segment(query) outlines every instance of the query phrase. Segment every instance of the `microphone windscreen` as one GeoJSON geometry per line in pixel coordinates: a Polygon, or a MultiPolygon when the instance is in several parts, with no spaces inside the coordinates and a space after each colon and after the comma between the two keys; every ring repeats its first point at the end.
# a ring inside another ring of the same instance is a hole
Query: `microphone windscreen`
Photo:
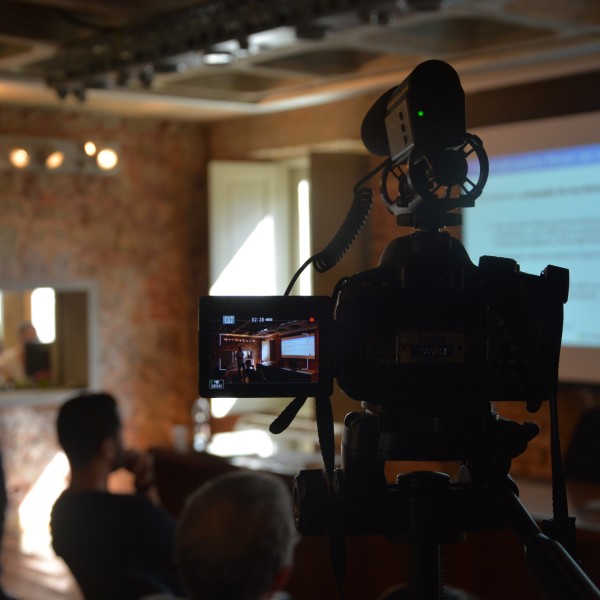
{"type": "Polygon", "coordinates": [[[367,150],[376,155],[389,156],[390,151],[385,123],[388,103],[390,97],[397,86],[394,86],[379,98],[368,111],[363,120],[361,127],[361,134],[362,140],[367,150]]]}

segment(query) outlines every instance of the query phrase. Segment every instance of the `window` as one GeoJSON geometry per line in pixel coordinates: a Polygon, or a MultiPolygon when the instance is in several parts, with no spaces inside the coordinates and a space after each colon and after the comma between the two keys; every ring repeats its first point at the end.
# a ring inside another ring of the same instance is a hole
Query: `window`
{"type": "Polygon", "coordinates": [[[33,289],[31,296],[31,321],[37,332],[38,338],[40,342],[45,344],[54,342],[56,338],[55,299],[55,293],[54,289],[47,287],[33,289]]]}
{"type": "MultiPolygon", "coordinates": [[[[302,265],[312,256],[311,247],[310,222],[310,188],[308,179],[302,179],[297,183],[296,192],[298,216],[298,251],[299,259],[298,264],[302,265]]],[[[306,268],[302,273],[298,281],[299,291],[300,295],[312,295],[312,268],[306,268]]]]}
{"type": "MultiPolygon", "coordinates": [[[[209,164],[209,243],[210,295],[282,295],[299,266],[310,256],[310,234],[309,187],[306,168],[303,162],[257,162],[217,161],[209,164]]],[[[267,410],[278,412],[282,405],[282,399],[245,399],[241,400],[221,398],[211,401],[213,416],[221,417],[231,412],[245,412],[267,410]]],[[[311,270],[307,268],[292,293],[306,295],[311,294],[311,270]]]]}

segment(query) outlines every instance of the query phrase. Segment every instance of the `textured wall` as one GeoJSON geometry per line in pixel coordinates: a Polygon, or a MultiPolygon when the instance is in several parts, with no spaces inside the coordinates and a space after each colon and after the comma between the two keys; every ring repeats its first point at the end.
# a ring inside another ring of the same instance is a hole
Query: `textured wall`
{"type": "MultiPolygon", "coordinates": [[[[185,421],[196,394],[196,297],[206,291],[206,246],[205,157],[203,127],[190,124],[121,119],[84,113],[0,106],[0,133],[117,142],[121,148],[119,175],[108,177],[50,174],[0,173],[0,280],[67,283],[84,280],[93,282],[97,293],[96,312],[91,316],[96,322],[98,358],[96,367],[101,388],[113,392],[119,399],[126,426],[124,431],[128,442],[143,446],[168,443],[171,423],[185,421]]],[[[21,451],[24,419],[14,415],[14,409],[4,409],[2,433],[8,475],[24,468],[32,449],[21,451]]],[[[31,422],[53,421],[54,412],[39,409],[31,422]]],[[[45,444],[47,436],[28,436],[27,444],[45,444]]],[[[36,425],[35,431],[53,431],[53,427],[36,425]]]]}

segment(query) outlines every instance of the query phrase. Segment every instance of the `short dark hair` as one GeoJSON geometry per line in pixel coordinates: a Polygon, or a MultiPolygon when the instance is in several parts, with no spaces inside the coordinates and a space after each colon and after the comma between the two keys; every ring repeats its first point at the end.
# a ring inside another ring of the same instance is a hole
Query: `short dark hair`
{"type": "Polygon", "coordinates": [[[190,600],[255,600],[264,596],[280,570],[292,567],[294,550],[298,537],[294,524],[291,493],[281,478],[267,473],[240,470],[226,473],[208,481],[190,496],[179,520],[175,542],[175,557],[190,600]]]}
{"type": "Polygon", "coordinates": [[[86,465],[99,449],[103,441],[118,434],[121,427],[121,423],[115,398],[111,394],[100,392],[102,393],[85,393],[67,400],[60,408],[57,419],[57,430],[58,440],[64,451],[72,467],[78,467],[86,465]]]}

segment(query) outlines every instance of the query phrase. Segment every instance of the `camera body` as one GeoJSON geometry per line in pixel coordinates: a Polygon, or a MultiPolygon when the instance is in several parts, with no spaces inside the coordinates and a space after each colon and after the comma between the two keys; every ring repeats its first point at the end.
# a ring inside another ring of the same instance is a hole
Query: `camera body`
{"type": "Polygon", "coordinates": [[[472,263],[460,241],[443,232],[418,231],[388,244],[377,268],[361,273],[340,282],[335,300],[335,374],[339,386],[348,396],[393,412],[407,410],[407,406],[434,406],[471,405],[482,401],[525,400],[533,410],[549,397],[562,334],[555,324],[568,294],[568,270],[550,266],[539,276],[521,273],[515,260],[495,257],[481,257],[478,267],[472,263]]]}
{"type": "Polygon", "coordinates": [[[461,243],[446,232],[418,231],[390,242],[383,254],[378,267],[341,280],[332,297],[203,297],[199,304],[199,369],[200,395],[208,397],[286,397],[330,395],[334,378],[347,395],[385,412],[415,412],[427,406],[446,412],[454,406],[472,406],[478,403],[503,400],[526,401],[532,411],[549,397],[560,346],[560,310],[568,295],[568,270],[549,265],[539,276],[522,273],[513,259],[482,257],[475,267],[461,243]],[[240,346],[255,375],[238,368],[236,354],[240,346]]]}
{"type": "MultiPolygon", "coordinates": [[[[453,209],[473,206],[487,180],[488,160],[480,140],[466,131],[465,98],[457,72],[444,61],[432,60],[419,64],[401,84],[387,91],[375,102],[363,120],[361,133],[364,144],[371,152],[389,157],[382,165],[381,197],[399,224],[414,226],[415,232],[390,242],[377,267],[341,280],[331,297],[205,297],[199,303],[199,394],[209,397],[306,396],[331,395],[334,377],[342,391],[377,412],[449,416],[458,406],[469,407],[498,400],[525,401],[534,412],[555,386],[562,331],[562,307],[568,296],[568,270],[549,266],[539,276],[522,273],[514,259],[482,257],[476,267],[461,243],[443,229],[449,224],[460,224],[460,214],[453,209]],[[392,199],[388,193],[388,176],[397,180],[398,196],[392,199]]],[[[354,206],[330,246],[336,261],[342,256],[337,243],[358,234],[351,222],[354,206]]],[[[311,259],[320,272],[336,263],[321,258],[329,249],[311,259]]],[[[355,188],[355,205],[360,202],[364,190],[355,188]]]]}

